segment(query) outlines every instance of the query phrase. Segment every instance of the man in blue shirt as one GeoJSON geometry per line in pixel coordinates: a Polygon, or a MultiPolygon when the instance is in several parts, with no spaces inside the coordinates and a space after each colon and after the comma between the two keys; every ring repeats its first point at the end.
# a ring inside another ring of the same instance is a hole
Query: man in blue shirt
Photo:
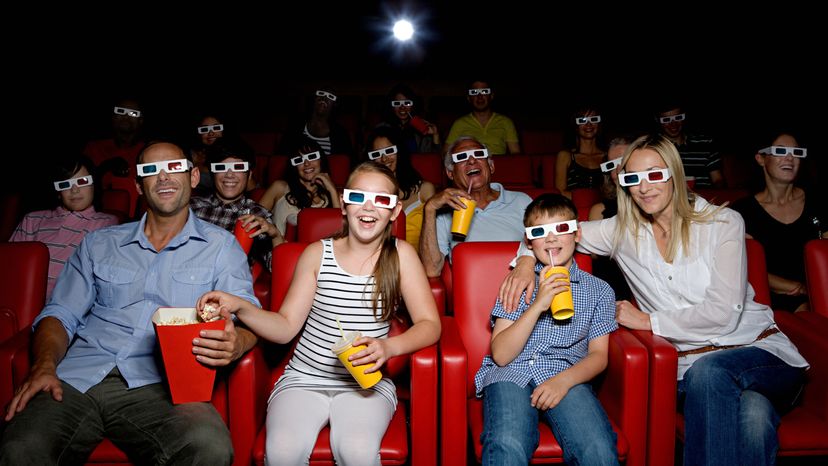
{"type": "Polygon", "coordinates": [[[522,192],[508,191],[500,183],[491,183],[491,177],[494,172],[494,163],[485,145],[472,137],[460,137],[449,146],[444,156],[444,165],[448,177],[455,185],[436,194],[427,201],[423,209],[423,221],[419,249],[420,257],[430,278],[440,275],[446,256],[450,257],[452,248],[463,241],[520,241],[523,237],[524,231],[521,225],[523,213],[532,199],[522,192]],[[461,239],[451,233],[453,211],[466,208],[464,199],[473,199],[476,204],[467,235],[461,239]]]}
{"type": "MultiPolygon", "coordinates": [[[[0,444],[0,464],[18,464],[23,459],[34,464],[82,463],[105,436],[127,453],[133,462],[160,464],[231,464],[233,454],[229,431],[211,403],[172,404],[160,371],[151,316],[158,307],[192,307],[204,292],[216,289],[236,294],[256,303],[246,257],[233,236],[223,229],[198,219],[188,208],[191,191],[198,183],[199,173],[178,146],[162,141],[147,146],[138,156],[138,192],[144,195],[149,210],[141,221],[100,230],[88,235],[63,269],[49,303],[34,322],[31,373],[15,394],[5,417],[9,423],[0,444]]],[[[204,331],[192,344],[196,360],[208,366],[224,366],[239,358],[256,343],[256,337],[248,330],[236,328],[229,318],[223,331],[204,331]]]]}

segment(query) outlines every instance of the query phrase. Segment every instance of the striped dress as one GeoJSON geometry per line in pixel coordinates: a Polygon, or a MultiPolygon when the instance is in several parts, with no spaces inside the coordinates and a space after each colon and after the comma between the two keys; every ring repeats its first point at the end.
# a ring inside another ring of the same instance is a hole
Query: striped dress
{"type": "MultiPolygon", "coordinates": [[[[364,337],[386,338],[390,328],[390,322],[379,321],[375,318],[371,301],[374,285],[373,276],[359,276],[350,274],[340,267],[334,255],[332,238],[322,240],[323,252],[317,280],[317,289],[310,312],[292,357],[283,375],[276,383],[270,397],[287,390],[302,389],[340,391],[361,390],[355,380],[330,349],[341,336],[336,322],[337,317],[345,331],[360,331],[364,337]]],[[[384,397],[395,407],[397,402],[395,386],[389,378],[384,378],[368,390],[377,392],[384,397]]]]}

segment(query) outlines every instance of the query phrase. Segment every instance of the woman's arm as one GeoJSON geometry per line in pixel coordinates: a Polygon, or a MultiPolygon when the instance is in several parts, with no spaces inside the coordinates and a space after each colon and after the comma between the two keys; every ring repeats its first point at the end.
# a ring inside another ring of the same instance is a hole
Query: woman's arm
{"type": "Polygon", "coordinates": [[[401,293],[413,325],[402,334],[385,339],[374,339],[363,337],[362,342],[358,339],[355,344],[367,343],[368,347],[354,355],[352,361],[356,365],[374,363],[377,370],[389,359],[393,357],[414,352],[437,342],[441,333],[441,325],[435,301],[423,267],[415,251],[411,245],[403,241],[397,241],[397,249],[399,256],[401,293]]]}
{"type": "Polygon", "coordinates": [[[557,154],[555,172],[555,186],[559,191],[560,193],[568,198],[571,198],[571,192],[567,190],[567,180],[568,170],[570,163],[571,155],[569,151],[563,150],[557,154]]]}
{"type": "Polygon", "coordinates": [[[797,281],[788,279],[778,275],[769,273],[768,276],[770,290],[777,294],[782,294],[794,296],[807,294],[807,290],[805,284],[797,281]]]}
{"type": "Polygon", "coordinates": [[[287,183],[282,180],[275,180],[268,188],[258,203],[266,209],[272,211],[277,201],[286,194],[289,188],[287,183]]]}

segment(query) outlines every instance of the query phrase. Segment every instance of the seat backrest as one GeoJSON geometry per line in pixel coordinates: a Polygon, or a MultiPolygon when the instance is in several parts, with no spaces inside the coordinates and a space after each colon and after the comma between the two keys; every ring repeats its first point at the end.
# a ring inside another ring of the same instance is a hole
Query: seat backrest
{"type": "Polygon", "coordinates": [[[0,210],[0,241],[7,241],[14,231],[22,215],[22,194],[15,192],[13,193],[4,193],[0,194],[0,206],[3,206],[0,210]]]}
{"type": "Polygon", "coordinates": [[[815,239],[806,243],[804,253],[806,271],[808,294],[810,300],[811,310],[828,317],[828,240],[822,239],[815,239]]]}
{"type": "Polygon", "coordinates": [[[766,261],[763,246],[756,239],[746,239],[746,247],[748,274],[748,281],[754,289],[756,302],[770,306],[770,290],[766,266],[766,261]]]}
{"type": "Polygon", "coordinates": [[[128,191],[119,189],[104,189],[102,192],[101,202],[102,212],[109,213],[115,215],[118,219],[119,223],[123,223],[129,220],[131,215],[130,208],[130,194],[128,191]]]}
{"type": "MultiPolygon", "coordinates": [[[[296,241],[306,243],[317,241],[330,236],[339,231],[343,225],[343,216],[339,208],[305,208],[300,211],[297,217],[297,228],[296,241]]],[[[393,235],[398,238],[405,239],[405,214],[401,211],[399,215],[392,225],[393,235]]]]}
{"type": "Polygon", "coordinates": [[[19,331],[29,326],[44,307],[49,263],[49,250],[42,242],[14,242],[12,243],[0,243],[0,255],[3,261],[3,265],[0,269],[0,343],[19,331]]]}
{"type": "Polygon", "coordinates": [[[244,132],[239,135],[253,150],[255,154],[268,156],[274,154],[276,149],[279,145],[281,138],[281,133],[274,131],[268,131],[264,132],[244,132]]]}
{"type": "Polygon", "coordinates": [[[428,152],[424,153],[415,153],[411,154],[411,162],[413,167],[419,172],[423,179],[432,183],[439,189],[445,185],[445,180],[446,176],[441,154],[434,152],[428,152]]]}
{"type": "MultiPolygon", "coordinates": [[[[452,251],[452,287],[454,314],[461,338],[468,354],[467,397],[474,396],[474,386],[472,382],[484,356],[490,353],[491,326],[490,317],[501,284],[510,270],[509,263],[513,259],[518,248],[519,242],[472,242],[458,244],[452,251]]],[[[591,273],[591,261],[588,255],[576,253],[576,260],[580,269],[591,273]]]]}
{"type": "Polygon", "coordinates": [[[534,182],[532,158],[528,155],[522,154],[511,154],[507,155],[493,155],[492,159],[494,162],[495,169],[491,180],[503,184],[507,189],[523,187],[530,187],[534,186],[534,182]]]}
{"type": "Polygon", "coordinates": [[[330,173],[329,174],[333,183],[336,187],[341,188],[345,186],[351,170],[351,162],[350,157],[346,154],[332,154],[328,157],[328,161],[330,173]]]}
{"type": "Polygon", "coordinates": [[[289,162],[290,156],[282,154],[277,154],[270,157],[267,164],[267,168],[266,185],[268,186],[277,180],[284,180],[285,178],[286,170],[289,168],[293,169],[289,162]]]}
{"type": "Polygon", "coordinates": [[[588,220],[589,212],[592,206],[601,200],[600,190],[593,188],[576,188],[571,191],[571,198],[578,212],[578,221],[584,221],[588,220]]]}

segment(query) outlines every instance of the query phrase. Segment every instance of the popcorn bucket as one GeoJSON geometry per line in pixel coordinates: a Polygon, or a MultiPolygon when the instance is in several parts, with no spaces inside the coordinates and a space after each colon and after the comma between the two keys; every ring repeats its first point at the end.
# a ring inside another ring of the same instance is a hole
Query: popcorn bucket
{"type": "Polygon", "coordinates": [[[196,355],[192,353],[193,339],[199,337],[200,330],[222,330],[225,325],[224,319],[206,323],[198,321],[196,308],[160,308],[152,315],[152,320],[160,346],[167,379],[172,398],[174,404],[203,401],[210,401],[212,394],[215,378],[215,368],[203,365],[196,360],[196,355]]]}

